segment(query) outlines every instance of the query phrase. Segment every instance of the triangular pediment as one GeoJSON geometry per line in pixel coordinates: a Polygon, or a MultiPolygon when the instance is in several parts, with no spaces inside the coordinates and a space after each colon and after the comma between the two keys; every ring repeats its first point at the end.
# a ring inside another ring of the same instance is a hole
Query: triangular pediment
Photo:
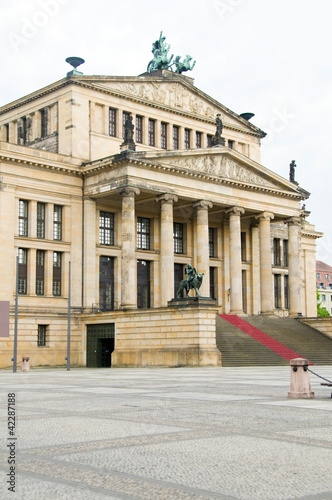
{"type": "Polygon", "coordinates": [[[220,182],[233,183],[239,186],[260,189],[264,189],[300,197],[301,198],[306,197],[307,192],[272,171],[248,158],[243,161],[243,156],[234,151],[231,151],[227,148],[212,148],[207,150],[194,151],[190,152],[183,152],[175,154],[170,152],[154,154],[152,153],[143,153],[145,159],[152,163],[157,162],[162,167],[173,167],[181,171],[206,175],[211,176],[211,180],[216,179],[220,182]]]}
{"type": "Polygon", "coordinates": [[[263,131],[227,108],[211,97],[201,91],[181,76],[168,78],[162,77],[145,76],[143,77],[109,77],[84,77],[85,86],[88,82],[95,88],[104,91],[108,89],[109,91],[125,98],[134,99],[146,103],[152,103],[157,106],[166,108],[183,113],[187,113],[203,120],[215,120],[216,115],[219,113],[225,126],[236,127],[244,132],[253,133],[261,137],[266,136],[263,131]]]}

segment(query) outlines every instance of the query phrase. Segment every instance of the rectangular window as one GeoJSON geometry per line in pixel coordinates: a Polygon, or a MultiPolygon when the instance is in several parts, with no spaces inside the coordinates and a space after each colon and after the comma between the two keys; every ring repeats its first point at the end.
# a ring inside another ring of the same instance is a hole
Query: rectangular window
{"type": "Polygon", "coordinates": [[[200,132],[196,132],[196,148],[201,148],[202,146],[202,133],[200,132]]]}
{"type": "Polygon", "coordinates": [[[289,309],[289,279],[288,275],[284,275],[284,305],[286,309],[289,309]]]}
{"type": "Polygon", "coordinates": [[[231,149],[233,149],[234,145],[234,141],[232,140],[228,140],[228,147],[231,149]]]}
{"type": "Polygon", "coordinates": [[[41,347],[46,346],[46,336],[47,326],[45,325],[38,325],[38,334],[37,343],[38,347],[41,347]]]}
{"type": "Polygon", "coordinates": [[[44,295],[44,270],[45,252],[42,250],[37,250],[36,255],[36,294],[39,295],[44,295]]]}
{"type": "Polygon", "coordinates": [[[280,244],[280,239],[278,238],[274,238],[273,241],[273,260],[274,266],[279,266],[281,265],[280,244]]]}
{"type": "Polygon", "coordinates": [[[100,256],[99,265],[100,265],[99,276],[99,308],[103,311],[108,311],[114,309],[114,258],[106,256],[100,256]]]}
{"type": "Polygon", "coordinates": [[[150,308],[150,261],[138,260],[137,263],[137,308],[150,308]]]}
{"type": "Polygon", "coordinates": [[[4,138],[5,142],[9,142],[9,124],[6,124],[4,125],[5,129],[5,136],[4,138]]]}
{"type": "Polygon", "coordinates": [[[128,119],[130,115],[130,113],[124,111],[123,114],[123,119],[122,124],[123,122],[123,126],[122,135],[124,139],[125,136],[125,128],[126,122],[128,119]]]}
{"type": "Polygon", "coordinates": [[[114,214],[108,212],[100,211],[99,224],[99,242],[101,245],[105,245],[114,246],[114,214]]]}
{"type": "Polygon", "coordinates": [[[209,257],[211,258],[215,257],[215,229],[213,228],[209,228],[209,257]]]}
{"type": "Polygon", "coordinates": [[[62,257],[60,252],[53,252],[53,295],[56,296],[61,296],[61,274],[62,264],[61,266],[62,257]]]}
{"type": "Polygon", "coordinates": [[[275,304],[275,308],[280,308],[281,306],[281,275],[275,274],[274,277],[274,292],[275,304]]]}
{"type": "Polygon", "coordinates": [[[242,262],[246,262],[247,258],[246,253],[246,232],[241,232],[241,258],[242,262]]]}
{"type": "Polygon", "coordinates": [[[150,118],[148,123],[149,141],[149,145],[151,146],[155,146],[155,120],[151,119],[150,118]]]}
{"type": "Polygon", "coordinates": [[[318,278],[320,281],[321,277],[320,273],[316,273],[317,280],[318,278]]]}
{"type": "Polygon", "coordinates": [[[45,203],[37,202],[37,238],[42,239],[46,238],[45,237],[45,203]]]}
{"type": "Polygon", "coordinates": [[[18,232],[19,236],[28,236],[28,201],[24,200],[19,200],[19,230],[18,232]]]}
{"type": "Polygon", "coordinates": [[[215,299],[217,298],[216,281],[215,277],[216,275],[217,269],[213,267],[211,267],[209,268],[210,278],[210,298],[215,299]]]}
{"type": "Polygon", "coordinates": [[[161,122],[161,148],[163,149],[167,149],[167,123],[161,122]]]}
{"type": "Polygon", "coordinates": [[[189,129],[185,129],[184,132],[184,143],[185,149],[190,149],[190,131],[189,129]]]}
{"type": "Polygon", "coordinates": [[[54,205],[53,222],[53,236],[54,240],[62,240],[62,206],[58,205],[54,205]]]}
{"type": "Polygon", "coordinates": [[[212,137],[214,137],[210,134],[207,134],[207,147],[212,147],[212,137]]]}
{"type": "Polygon", "coordinates": [[[183,244],[183,224],[181,223],[174,223],[173,226],[174,249],[174,253],[179,254],[183,254],[184,245],[183,244]]]}
{"type": "Polygon", "coordinates": [[[283,240],[283,265],[286,267],[288,267],[288,240],[283,240]]]}
{"type": "Polygon", "coordinates": [[[149,250],[150,248],[150,219],[141,217],[137,217],[137,247],[138,249],[149,250]]]}
{"type": "Polygon", "coordinates": [[[46,108],[44,108],[40,110],[41,128],[41,138],[43,138],[47,137],[48,133],[48,109],[46,108]]]}
{"type": "Polygon", "coordinates": [[[109,135],[115,137],[116,137],[116,124],[117,110],[113,108],[109,108],[109,135]]]}
{"type": "Polygon", "coordinates": [[[330,281],[330,277],[329,274],[325,274],[325,277],[327,281],[330,281]]]}
{"type": "Polygon", "coordinates": [[[138,143],[142,143],[143,141],[143,117],[141,116],[136,115],[136,142],[138,143]]]}
{"type": "Polygon", "coordinates": [[[18,251],[18,293],[21,294],[27,294],[27,250],[25,249],[19,248],[18,251]]]}
{"type": "Polygon", "coordinates": [[[177,126],[173,126],[173,149],[179,149],[179,127],[177,126]]]}
{"type": "MultiPolygon", "coordinates": [[[[183,266],[184,265],[175,263],[174,266],[174,295],[175,299],[177,297],[177,293],[180,283],[184,278],[184,273],[183,266]]],[[[181,294],[181,298],[183,298],[184,294],[182,290],[181,294]]]]}
{"type": "Polygon", "coordinates": [[[18,124],[17,131],[17,143],[21,145],[25,145],[27,141],[27,119],[26,117],[22,117],[17,123],[18,124]]]}

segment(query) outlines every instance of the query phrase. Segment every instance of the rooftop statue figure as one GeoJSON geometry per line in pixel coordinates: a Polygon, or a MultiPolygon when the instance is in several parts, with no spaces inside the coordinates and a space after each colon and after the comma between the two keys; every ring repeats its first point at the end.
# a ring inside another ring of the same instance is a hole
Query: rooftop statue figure
{"type": "Polygon", "coordinates": [[[216,116],[216,132],[212,139],[212,146],[223,146],[225,145],[225,141],[221,136],[223,128],[223,126],[220,113],[219,115],[218,113],[216,116]]]}
{"type": "Polygon", "coordinates": [[[134,138],[134,130],[133,119],[132,115],[128,115],[130,116],[126,119],[124,127],[124,143],[128,144],[129,143],[134,143],[133,136],[134,138]]]}
{"type": "Polygon", "coordinates": [[[181,61],[181,56],[176,56],[174,61],[173,64],[176,67],[175,72],[180,74],[185,71],[190,71],[194,68],[196,61],[196,60],[191,63],[192,58],[191,56],[187,54],[183,61],[181,61]]]}
{"type": "Polygon", "coordinates": [[[298,184],[295,180],[295,171],[296,165],[295,160],[293,160],[290,165],[289,175],[289,179],[292,183],[297,184],[298,184]]]}
{"type": "Polygon", "coordinates": [[[168,53],[170,49],[170,45],[165,43],[166,37],[162,35],[162,30],[160,33],[159,39],[155,41],[152,45],[152,52],[154,57],[149,63],[147,69],[148,72],[152,72],[161,69],[169,69],[171,65],[171,62],[173,58],[173,53],[169,58],[168,53]]]}

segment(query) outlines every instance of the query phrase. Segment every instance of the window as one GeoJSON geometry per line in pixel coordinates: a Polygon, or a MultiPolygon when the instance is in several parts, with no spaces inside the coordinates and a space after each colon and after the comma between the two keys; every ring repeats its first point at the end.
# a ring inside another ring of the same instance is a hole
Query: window
{"type": "Polygon", "coordinates": [[[62,257],[60,252],[53,252],[53,295],[56,296],[61,296],[61,263],[62,257]]]}
{"type": "Polygon", "coordinates": [[[177,126],[173,126],[173,149],[179,149],[179,127],[177,126]]]}
{"type": "Polygon", "coordinates": [[[100,263],[99,278],[99,308],[103,311],[114,310],[114,258],[106,256],[100,256],[99,265],[100,263]]]}
{"type": "Polygon", "coordinates": [[[215,257],[215,229],[213,228],[209,228],[209,257],[211,258],[215,257]]]}
{"type": "Polygon", "coordinates": [[[27,129],[27,119],[26,117],[22,117],[17,123],[17,143],[21,145],[25,145],[27,141],[27,134],[28,136],[27,129]]]}
{"type": "Polygon", "coordinates": [[[142,143],[143,141],[143,117],[137,115],[136,118],[136,142],[138,143],[142,143]]]}
{"type": "Polygon", "coordinates": [[[273,259],[274,266],[280,266],[281,264],[280,245],[280,239],[278,238],[274,238],[273,241],[273,259]]]}
{"type": "Polygon", "coordinates": [[[150,219],[141,217],[137,217],[137,247],[138,249],[149,250],[150,248],[150,219]]]}
{"type": "Polygon", "coordinates": [[[318,278],[320,281],[321,277],[320,273],[316,273],[317,280],[318,278]]]}
{"type": "Polygon", "coordinates": [[[47,326],[45,325],[38,325],[38,334],[37,343],[38,347],[42,347],[46,346],[46,334],[47,326]]]}
{"type": "Polygon", "coordinates": [[[41,128],[41,138],[47,137],[48,133],[48,109],[46,108],[44,108],[40,110],[41,128]]]}
{"type": "Polygon", "coordinates": [[[28,236],[28,201],[24,200],[19,200],[19,230],[18,232],[19,236],[28,236]]]}
{"type": "Polygon", "coordinates": [[[150,261],[138,260],[137,263],[137,308],[150,308],[150,261]]]}
{"type": "Polygon", "coordinates": [[[325,286],[323,282],[320,283],[320,288],[325,289],[325,286]]]}
{"type": "Polygon", "coordinates": [[[217,268],[211,267],[209,268],[210,278],[210,298],[215,299],[217,298],[216,276],[217,268]]]}
{"type": "Polygon", "coordinates": [[[286,267],[288,267],[288,240],[283,240],[283,265],[286,267]]]}
{"type": "Polygon", "coordinates": [[[285,275],[284,278],[284,305],[286,309],[289,309],[289,279],[288,275],[285,275]]]}
{"type": "Polygon", "coordinates": [[[245,262],[247,260],[246,251],[246,232],[241,232],[241,258],[242,262],[245,262]]]}
{"type": "Polygon", "coordinates": [[[275,308],[280,308],[281,306],[281,275],[275,274],[274,277],[274,288],[275,308]]]}
{"type": "Polygon", "coordinates": [[[181,223],[174,223],[173,226],[174,249],[174,253],[179,254],[183,254],[183,247],[184,249],[183,240],[183,224],[181,223]]]}
{"type": "Polygon", "coordinates": [[[18,251],[18,293],[21,294],[27,294],[27,250],[25,249],[19,248],[18,251]]]}
{"type": "Polygon", "coordinates": [[[167,149],[167,123],[161,122],[161,148],[166,149],[167,149]]]}
{"type": "Polygon", "coordinates": [[[54,240],[62,240],[62,206],[58,205],[54,205],[53,222],[53,236],[54,240]]]}
{"type": "Polygon", "coordinates": [[[124,139],[125,137],[125,126],[128,119],[130,115],[130,113],[124,111],[123,114],[123,128],[122,135],[124,139]]]}
{"type": "Polygon", "coordinates": [[[321,295],[322,301],[326,301],[326,295],[324,294],[321,295]]]}
{"type": "Polygon", "coordinates": [[[196,132],[196,148],[201,148],[202,146],[202,133],[200,132],[196,132]]]}
{"type": "Polygon", "coordinates": [[[214,137],[210,134],[207,134],[207,147],[212,147],[212,137],[214,137]]]}
{"type": "Polygon", "coordinates": [[[329,274],[325,274],[325,277],[327,281],[330,281],[330,277],[329,274]]]}
{"type": "MultiPolygon", "coordinates": [[[[179,287],[180,283],[184,278],[184,273],[183,266],[184,265],[175,263],[174,266],[174,296],[176,299],[177,295],[177,291],[179,287]]],[[[181,293],[181,298],[183,298],[184,294],[183,290],[181,293]]]]}
{"type": "Polygon", "coordinates": [[[100,211],[99,226],[99,242],[101,245],[105,245],[114,246],[114,214],[108,212],[100,211]]]}
{"type": "Polygon", "coordinates": [[[116,122],[117,110],[113,108],[110,108],[109,111],[109,135],[115,137],[116,135],[116,122]]]}
{"type": "Polygon", "coordinates": [[[37,250],[36,255],[36,294],[39,295],[44,295],[44,270],[45,252],[42,250],[37,250]]]}
{"type": "Polygon", "coordinates": [[[185,129],[184,134],[184,145],[185,149],[190,149],[190,131],[189,129],[185,129]]]}
{"type": "Polygon", "coordinates": [[[5,127],[5,131],[4,138],[5,142],[9,142],[9,124],[5,124],[4,127],[5,127]]]}
{"type": "Polygon", "coordinates": [[[45,203],[37,202],[37,238],[42,239],[46,238],[45,237],[45,203]]]}
{"type": "Polygon", "coordinates": [[[149,139],[149,145],[151,146],[155,146],[155,120],[151,119],[149,119],[149,139]]]}
{"type": "Polygon", "coordinates": [[[228,140],[228,147],[231,149],[235,148],[234,147],[234,141],[232,140],[228,140]]]}

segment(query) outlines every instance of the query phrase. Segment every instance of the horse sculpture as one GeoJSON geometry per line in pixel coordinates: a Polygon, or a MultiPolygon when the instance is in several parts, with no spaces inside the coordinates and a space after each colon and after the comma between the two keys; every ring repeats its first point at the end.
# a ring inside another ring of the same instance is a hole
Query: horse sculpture
{"type": "Polygon", "coordinates": [[[182,280],[179,285],[177,292],[177,298],[181,298],[181,293],[182,295],[183,290],[186,290],[187,296],[191,288],[195,290],[196,297],[200,297],[199,290],[200,287],[202,283],[204,273],[197,273],[197,276],[190,281],[189,283],[187,279],[182,280]]]}
{"type": "Polygon", "coordinates": [[[185,71],[190,71],[194,68],[196,61],[193,61],[193,63],[191,63],[192,58],[190,55],[186,55],[186,56],[182,62],[181,60],[181,56],[176,56],[176,57],[173,64],[176,66],[175,72],[180,74],[185,71]]]}

